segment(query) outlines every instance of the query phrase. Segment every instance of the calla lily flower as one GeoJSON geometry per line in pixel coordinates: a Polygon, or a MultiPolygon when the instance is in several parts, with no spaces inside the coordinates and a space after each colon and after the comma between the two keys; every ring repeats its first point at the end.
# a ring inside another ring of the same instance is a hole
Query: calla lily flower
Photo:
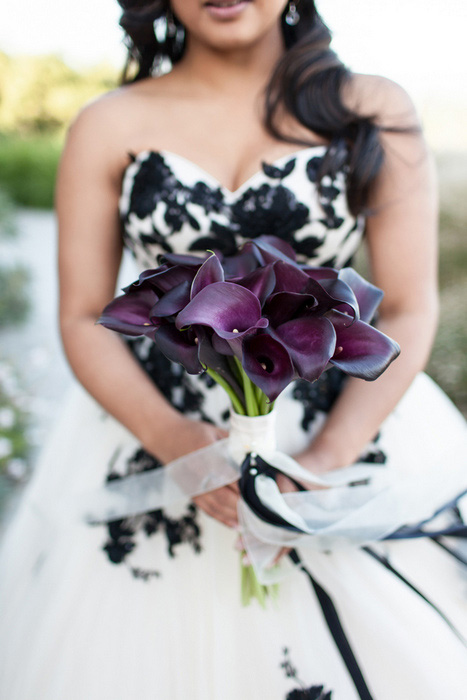
{"type": "Polygon", "coordinates": [[[331,357],[334,355],[336,346],[336,332],[331,321],[327,317],[317,316],[310,316],[289,321],[275,329],[274,335],[287,350],[299,377],[311,382],[315,381],[325,370],[331,357]]]}
{"type": "Polygon", "coordinates": [[[359,319],[359,307],[358,302],[353,291],[349,285],[339,278],[335,279],[328,279],[318,282],[310,279],[308,290],[315,294],[319,303],[324,312],[324,307],[335,308],[339,308],[343,306],[350,310],[354,319],[359,319]],[[322,294],[318,287],[325,291],[325,295],[322,294]]]}
{"type": "Polygon", "coordinates": [[[316,298],[311,294],[305,294],[285,291],[275,293],[269,296],[264,308],[264,315],[268,318],[270,325],[275,328],[287,321],[306,314],[310,309],[314,309],[318,304],[316,298]]]}
{"type": "Polygon", "coordinates": [[[245,339],[243,343],[243,351],[242,366],[249,379],[264,392],[270,401],[274,401],[293,379],[295,373],[291,358],[283,344],[268,334],[260,334],[245,339]]]}
{"type": "Polygon", "coordinates": [[[186,267],[178,266],[170,267],[164,264],[155,270],[149,270],[144,272],[140,275],[138,280],[124,289],[125,292],[129,292],[139,287],[152,287],[160,294],[166,293],[175,287],[187,281],[191,283],[196,273],[196,268],[192,267],[186,267]]]}
{"type": "Polygon", "coordinates": [[[185,254],[164,253],[161,257],[163,263],[168,263],[172,267],[174,266],[191,267],[198,269],[203,263],[204,258],[200,256],[185,254]]]}
{"type": "Polygon", "coordinates": [[[210,327],[222,338],[226,340],[237,340],[258,329],[267,327],[269,321],[261,316],[261,307],[258,299],[252,292],[245,288],[230,282],[216,282],[203,288],[187,305],[177,316],[176,325],[179,329],[196,324],[210,327]]]}
{"type": "Polygon", "coordinates": [[[262,263],[266,264],[278,261],[282,261],[294,265],[296,259],[295,252],[289,244],[281,239],[271,236],[262,236],[252,240],[253,244],[260,253],[262,263]]]}
{"type": "Polygon", "coordinates": [[[198,353],[198,347],[196,334],[190,329],[183,331],[179,331],[172,325],[164,325],[155,331],[153,338],[156,344],[163,354],[171,360],[181,364],[189,374],[200,374],[204,369],[199,360],[198,353]]]}
{"type": "Polygon", "coordinates": [[[262,307],[273,291],[276,284],[276,278],[273,265],[269,264],[264,267],[261,267],[244,277],[231,280],[250,290],[258,299],[262,307]]]}
{"type": "Polygon", "coordinates": [[[186,280],[166,292],[158,302],[154,305],[153,312],[156,315],[160,317],[166,317],[175,315],[183,308],[184,308],[190,299],[190,282],[186,280]]]}
{"type": "Polygon", "coordinates": [[[151,335],[160,325],[162,321],[153,313],[153,309],[159,298],[154,289],[142,287],[143,288],[137,288],[126,294],[120,296],[116,298],[106,306],[97,322],[105,327],[129,336],[151,335]]]}
{"type": "Polygon", "coordinates": [[[295,252],[287,242],[272,236],[262,236],[246,242],[233,257],[214,252],[201,258],[194,255],[164,254],[160,267],[144,271],[135,282],[105,308],[98,323],[127,335],[146,335],[153,339],[168,358],[183,365],[189,373],[196,374],[204,369],[227,391],[237,412],[257,415],[268,410],[267,399],[272,402],[293,379],[299,377],[313,383],[332,364],[349,375],[367,380],[376,379],[399,354],[399,345],[369,324],[383,296],[382,291],[364,279],[350,267],[340,270],[302,265],[296,261],[295,252]]]}
{"type": "Polygon", "coordinates": [[[366,280],[361,277],[354,269],[348,267],[339,271],[338,276],[339,280],[345,282],[352,290],[357,300],[359,309],[360,319],[365,322],[369,323],[373,318],[376,311],[384,295],[383,291],[366,280]]]}
{"type": "Polygon", "coordinates": [[[243,277],[257,269],[260,263],[254,247],[251,241],[247,241],[235,255],[230,256],[223,258],[222,263],[226,279],[229,279],[243,277]]]}
{"type": "Polygon", "coordinates": [[[313,282],[306,274],[295,265],[282,260],[277,260],[274,264],[274,268],[276,279],[276,285],[274,291],[279,292],[284,291],[298,293],[306,293],[309,284],[313,282]]]}
{"type": "Polygon", "coordinates": [[[329,267],[314,267],[304,266],[300,269],[311,278],[317,281],[320,281],[324,279],[334,279],[338,277],[339,271],[333,268],[329,267]]]}
{"type": "Polygon", "coordinates": [[[140,288],[154,286],[152,283],[152,279],[160,275],[164,271],[168,269],[168,266],[164,264],[158,268],[154,269],[149,269],[144,271],[139,275],[138,280],[123,288],[124,293],[129,293],[135,291],[140,288]]]}
{"type": "Polygon", "coordinates": [[[213,253],[201,266],[198,270],[193,280],[191,287],[190,299],[192,299],[205,287],[216,282],[224,282],[224,271],[218,257],[213,253]]]}
{"type": "Polygon", "coordinates": [[[336,351],[329,361],[334,365],[349,375],[367,380],[375,380],[400,353],[400,347],[396,342],[377,329],[362,321],[351,322],[350,317],[332,309],[327,315],[336,332],[336,351]]]}
{"type": "Polygon", "coordinates": [[[244,400],[243,390],[238,383],[232,371],[229,361],[225,355],[233,355],[227,343],[218,338],[213,334],[209,335],[208,329],[203,327],[197,327],[196,332],[198,339],[198,358],[203,367],[213,370],[225,380],[241,400],[244,400]],[[213,342],[216,338],[226,344],[229,349],[229,353],[219,353],[213,342]]]}

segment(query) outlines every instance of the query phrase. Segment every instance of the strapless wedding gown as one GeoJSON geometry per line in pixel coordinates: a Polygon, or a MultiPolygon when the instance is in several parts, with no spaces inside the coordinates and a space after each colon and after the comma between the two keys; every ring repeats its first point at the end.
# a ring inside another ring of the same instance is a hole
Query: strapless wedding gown
{"type": "MultiPolygon", "coordinates": [[[[0,582],[0,695],[7,700],[297,700],[358,700],[460,700],[467,695],[467,651],[459,636],[467,636],[467,580],[461,566],[460,538],[416,537],[330,551],[299,550],[300,563],[281,584],[278,602],[263,609],[254,601],[247,608],[241,606],[239,553],[233,548],[237,534],[186,503],[93,527],[76,517],[69,504],[107,482],[144,470],[159,469],[161,464],[80,388],[76,387],[53,433],[2,546],[0,582]]],[[[267,165],[236,190],[231,192],[201,168],[175,153],[144,151],[134,156],[124,175],[120,208],[124,241],[142,269],[155,266],[160,253],[217,250],[231,254],[243,240],[265,234],[279,236],[293,245],[301,262],[338,267],[349,264],[363,237],[364,220],[350,214],[345,197],[345,166],[333,176],[326,176],[318,193],[317,175],[326,147],[302,149],[267,165]]],[[[463,419],[443,393],[424,375],[420,375],[361,457],[374,470],[410,471],[423,483],[424,475],[435,466],[457,494],[467,489],[466,427],[463,419]]],[[[181,412],[227,426],[228,400],[208,376],[190,376],[163,356],[147,338],[132,340],[131,349],[162,392],[181,412]]],[[[340,392],[344,378],[332,369],[315,385],[297,381],[279,398],[279,448],[282,434],[298,449],[310,440],[340,392]]],[[[464,497],[441,513],[442,527],[461,528],[467,505],[464,497]]]]}

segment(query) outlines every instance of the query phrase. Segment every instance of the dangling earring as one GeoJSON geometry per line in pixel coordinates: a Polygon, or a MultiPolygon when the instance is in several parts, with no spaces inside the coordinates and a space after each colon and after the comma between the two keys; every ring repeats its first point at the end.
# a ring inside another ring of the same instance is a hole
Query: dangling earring
{"type": "Polygon", "coordinates": [[[285,22],[290,26],[296,26],[300,19],[300,16],[297,10],[295,2],[290,1],[287,13],[285,16],[285,22]]]}
{"type": "Polygon", "coordinates": [[[166,43],[168,39],[173,39],[177,34],[177,26],[170,8],[165,15],[163,15],[155,19],[153,24],[155,37],[158,43],[162,44],[166,43]]]}
{"type": "Polygon", "coordinates": [[[166,14],[167,36],[168,38],[172,38],[176,36],[177,32],[177,26],[175,22],[174,17],[170,9],[169,9],[166,14]]]}

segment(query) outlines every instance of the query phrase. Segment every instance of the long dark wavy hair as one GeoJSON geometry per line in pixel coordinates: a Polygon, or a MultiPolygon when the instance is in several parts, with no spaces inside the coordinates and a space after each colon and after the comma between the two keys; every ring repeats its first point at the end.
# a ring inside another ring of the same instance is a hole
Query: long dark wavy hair
{"type": "MultiPolygon", "coordinates": [[[[347,179],[347,197],[350,210],[353,214],[365,213],[371,187],[382,166],[383,152],[379,137],[380,128],[373,117],[359,115],[344,104],[342,94],[352,75],[330,47],[331,33],[316,10],[314,0],[300,0],[297,4],[301,20],[293,27],[285,22],[288,5],[282,15],[281,24],[286,50],[274,69],[265,93],[265,127],[277,139],[306,146],[314,145],[312,141],[288,136],[282,133],[278,123],[280,108],[284,107],[298,122],[327,141],[329,145],[318,175],[319,183],[327,175],[332,176],[343,168],[347,179]]],[[[161,42],[155,37],[154,21],[166,17],[170,0],[118,0],[123,10],[120,23],[126,34],[128,58],[123,77],[124,83],[137,81],[156,73],[167,59],[174,65],[182,58],[185,47],[183,27],[175,16],[173,18],[178,31],[170,33],[161,42]]],[[[408,131],[395,128],[390,131],[408,131]]]]}

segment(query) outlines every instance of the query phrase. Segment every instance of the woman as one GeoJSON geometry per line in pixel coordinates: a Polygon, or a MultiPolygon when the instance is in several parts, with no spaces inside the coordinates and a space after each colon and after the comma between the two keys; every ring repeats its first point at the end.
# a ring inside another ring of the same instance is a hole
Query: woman
{"type": "Polygon", "coordinates": [[[130,48],[129,83],[84,109],[71,128],[60,169],[57,198],[60,232],[61,326],[65,350],[77,378],[98,404],[80,392],[68,409],[30,489],[5,548],[5,561],[11,561],[19,538],[30,541],[6,591],[4,694],[9,700],[75,698],[248,699],[303,698],[421,700],[461,696],[465,681],[465,650],[457,632],[465,628],[466,606],[454,559],[434,542],[415,540],[375,546],[372,551],[298,552],[304,568],[283,581],[277,606],[241,608],[236,542],[238,487],[227,486],[194,499],[197,503],[92,527],[78,523],[67,511],[71,500],[109,480],[162,465],[226,436],[226,398],[203,376],[190,377],[141,339],[129,344],[94,323],[113,295],[124,243],[142,267],[152,267],[159,253],[217,249],[229,254],[244,239],[268,232],[292,243],[302,261],[339,267],[349,263],[365,231],[373,282],[385,291],[377,326],[401,344],[401,356],[380,379],[370,384],[328,372],[316,386],[297,382],[281,400],[280,415],[300,464],[318,474],[341,468],[360,458],[380,469],[410,468],[422,478],[426,460],[460,461],[466,427],[451,405],[427,379],[415,378],[427,360],[436,325],[436,189],[434,171],[412,103],[399,85],[375,76],[351,75],[329,49],[330,36],[310,0],[294,3],[283,0],[177,0],[154,2],[122,0],[124,26],[130,48]],[[169,57],[173,69],[155,77],[169,57]],[[434,433],[440,424],[445,437],[441,446],[434,433]],[[451,630],[443,614],[454,620],[457,630],[451,630]],[[441,607],[438,611],[412,587],[441,607]],[[13,663],[25,663],[20,672],[13,672],[13,663]]]}

